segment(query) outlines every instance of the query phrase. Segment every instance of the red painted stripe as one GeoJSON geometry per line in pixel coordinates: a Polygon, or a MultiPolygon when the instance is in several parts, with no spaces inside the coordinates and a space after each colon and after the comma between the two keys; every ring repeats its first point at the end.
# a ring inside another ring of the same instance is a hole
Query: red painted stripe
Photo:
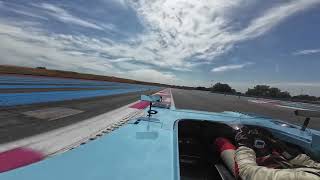
{"type": "Polygon", "coordinates": [[[134,104],[129,107],[131,108],[140,109],[144,109],[149,106],[149,102],[145,101],[139,101],[139,102],[134,104]]]}
{"type": "Polygon", "coordinates": [[[18,168],[41,160],[44,159],[44,155],[42,153],[35,151],[31,149],[25,148],[18,148],[0,153],[0,172],[3,172],[18,168]]]}
{"type": "Polygon", "coordinates": [[[225,138],[220,137],[216,139],[215,142],[216,147],[217,145],[218,150],[220,153],[226,150],[230,150],[231,149],[235,150],[236,148],[229,140],[225,138]]]}

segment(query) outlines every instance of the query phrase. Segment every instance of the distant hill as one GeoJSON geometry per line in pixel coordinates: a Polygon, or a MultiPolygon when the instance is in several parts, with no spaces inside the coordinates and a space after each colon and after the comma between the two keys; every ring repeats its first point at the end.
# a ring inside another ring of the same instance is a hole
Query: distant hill
{"type": "Polygon", "coordinates": [[[117,82],[126,83],[137,84],[150,85],[168,87],[174,87],[169,85],[157,83],[153,83],[141,81],[134,80],[130,79],[120,78],[112,76],[106,76],[90,74],[81,73],[70,71],[55,70],[51,69],[47,69],[44,67],[30,68],[32,67],[25,67],[6,65],[0,65],[0,74],[8,74],[23,75],[44,76],[50,77],[69,78],[79,79],[92,80],[106,81],[113,82],[117,82]]]}

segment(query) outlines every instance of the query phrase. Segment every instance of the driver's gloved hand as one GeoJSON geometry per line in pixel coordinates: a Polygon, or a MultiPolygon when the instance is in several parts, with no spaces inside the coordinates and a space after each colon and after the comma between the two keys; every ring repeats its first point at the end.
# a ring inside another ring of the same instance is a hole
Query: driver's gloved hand
{"type": "Polygon", "coordinates": [[[274,148],[284,157],[288,160],[290,160],[296,157],[300,154],[301,154],[301,151],[299,147],[289,145],[285,143],[280,140],[273,138],[270,137],[269,140],[272,144],[273,148],[274,148]]]}
{"type": "Polygon", "coordinates": [[[243,127],[237,132],[236,133],[235,138],[235,142],[237,146],[237,147],[244,146],[251,148],[252,148],[253,139],[250,133],[250,131],[247,127],[243,127]]]}

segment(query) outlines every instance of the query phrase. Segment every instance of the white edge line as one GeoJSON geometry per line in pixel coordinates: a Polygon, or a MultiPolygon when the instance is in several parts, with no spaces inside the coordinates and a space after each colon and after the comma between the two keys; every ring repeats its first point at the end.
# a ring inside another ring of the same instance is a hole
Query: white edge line
{"type": "Polygon", "coordinates": [[[176,110],[174,101],[172,92],[172,88],[170,88],[171,100],[171,104],[170,109],[172,110],[176,110]]]}

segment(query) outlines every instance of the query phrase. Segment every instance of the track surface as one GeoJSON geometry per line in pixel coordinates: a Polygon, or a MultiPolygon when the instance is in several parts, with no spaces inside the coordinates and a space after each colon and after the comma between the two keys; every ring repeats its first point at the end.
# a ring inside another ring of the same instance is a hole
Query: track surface
{"type": "MultiPolygon", "coordinates": [[[[244,97],[239,98],[236,96],[225,96],[221,94],[217,94],[209,92],[192,90],[187,90],[173,89],[172,92],[175,103],[176,109],[188,109],[204,111],[213,112],[233,111],[264,116],[282,120],[288,122],[299,125],[303,124],[304,118],[295,116],[293,112],[295,110],[282,107],[275,106],[270,104],[259,104],[248,101],[248,98],[244,97]]],[[[318,130],[320,130],[320,118],[312,118],[308,127],[318,130]]]]}
{"type": "Polygon", "coordinates": [[[141,94],[151,94],[157,91],[146,91],[142,92],[137,92],[125,94],[90,98],[75,100],[57,102],[45,103],[30,105],[25,105],[17,106],[9,108],[0,108],[0,144],[3,143],[8,142],[33,135],[52,130],[57,128],[66,126],[98,115],[115,109],[123,106],[138,100],[141,94]],[[50,108],[51,107],[61,107],[74,109],[83,111],[82,113],[58,119],[53,121],[40,119],[35,118],[27,116],[23,114],[24,112],[46,108],[50,108]]]}
{"type": "Polygon", "coordinates": [[[29,76],[3,75],[0,75],[0,107],[4,107],[40,103],[55,102],[87,98],[91,98],[103,96],[117,95],[150,90],[154,90],[159,89],[158,87],[145,85],[122,83],[101,81],[91,80],[87,80],[64,78],[29,76]]]}
{"type": "MultiPolygon", "coordinates": [[[[151,94],[159,90],[152,91],[135,92],[117,95],[106,96],[73,100],[26,105],[22,105],[11,107],[6,107],[0,108],[0,144],[48,131],[61,127],[67,126],[115,109],[123,106],[138,100],[141,94],[151,94]],[[57,108],[55,107],[69,108],[82,111],[81,113],[74,115],[57,119],[52,121],[44,119],[39,119],[25,115],[24,112],[42,109],[45,108],[57,108]]],[[[294,110],[286,108],[274,106],[269,104],[259,104],[248,101],[248,98],[244,97],[239,98],[236,96],[224,96],[224,95],[201,91],[197,91],[172,89],[173,96],[175,103],[176,109],[188,109],[212,112],[234,111],[249,114],[255,114],[275,118],[295,124],[301,125],[304,119],[301,117],[296,117],[293,113],[294,110]]],[[[320,119],[312,119],[309,126],[314,129],[320,130],[320,119]]]]}
{"type": "Polygon", "coordinates": [[[69,125],[107,112],[118,108],[138,100],[141,94],[150,94],[161,89],[158,87],[145,85],[122,83],[102,81],[66,78],[62,78],[35,76],[11,75],[0,74],[0,144],[19,139],[69,125]]]}

